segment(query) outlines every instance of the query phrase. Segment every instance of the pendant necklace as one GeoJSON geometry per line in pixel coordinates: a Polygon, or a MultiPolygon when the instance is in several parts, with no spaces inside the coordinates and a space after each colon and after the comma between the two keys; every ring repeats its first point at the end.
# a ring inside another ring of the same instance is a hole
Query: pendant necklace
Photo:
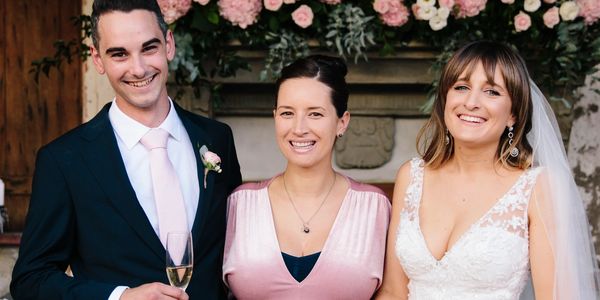
{"type": "Polygon", "coordinates": [[[295,212],[300,220],[301,220],[303,226],[302,231],[307,234],[311,231],[309,226],[311,221],[317,214],[320,211],[332,190],[335,184],[337,178],[337,174],[335,172],[334,174],[334,178],[333,182],[329,188],[328,192],[327,192],[316,211],[313,213],[309,219],[305,221],[304,219],[299,212],[294,202],[291,197],[286,185],[285,178],[285,172],[282,177],[283,181],[284,189],[289,200],[293,207],[295,212]]]}

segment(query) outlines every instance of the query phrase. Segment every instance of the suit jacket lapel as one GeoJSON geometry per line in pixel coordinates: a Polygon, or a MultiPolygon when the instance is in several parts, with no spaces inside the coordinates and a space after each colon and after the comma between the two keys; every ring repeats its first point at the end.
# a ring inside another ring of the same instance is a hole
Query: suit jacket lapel
{"type": "MultiPolygon", "coordinates": [[[[200,194],[198,201],[198,205],[192,229],[192,237],[198,237],[201,232],[202,232],[210,204],[210,200],[212,196],[214,181],[214,174],[207,174],[206,183],[206,188],[204,185],[204,179],[205,175],[204,166],[198,150],[204,145],[211,149],[211,139],[204,129],[197,125],[187,116],[188,112],[185,111],[175,103],[176,110],[187,132],[193,147],[196,160],[200,194]]],[[[195,241],[194,244],[194,250],[196,251],[200,243],[195,241]]]]}
{"type": "Polygon", "coordinates": [[[130,225],[131,227],[160,259],[164,259],[165,255],[165,250],[145,214],[130,183],[117,143],[116,138],[108,117],[108,110],[111,104],[107,104],[96,117],[89,122],[82,137],[88,142],[83,144],[83,152],[84,159],[89,166],[89,170],[94,174],[101,187],[108,196],[113,206],[130,225]]]}

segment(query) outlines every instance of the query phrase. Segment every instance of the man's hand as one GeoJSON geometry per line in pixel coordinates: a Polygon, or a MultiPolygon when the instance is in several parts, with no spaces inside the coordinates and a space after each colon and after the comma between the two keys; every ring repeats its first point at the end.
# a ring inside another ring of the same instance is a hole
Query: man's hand
{"type": "Polygon", "coordinates": [[[178,288],[167,285],[162,283],[155,282],[146,284],[133,288],[126,289],[123,293],[120,298],[122,300],[160,300],[167,299],[171,300],[175,299],[182,300],[188,300],[189,296],[182,290],[178,288]]]}

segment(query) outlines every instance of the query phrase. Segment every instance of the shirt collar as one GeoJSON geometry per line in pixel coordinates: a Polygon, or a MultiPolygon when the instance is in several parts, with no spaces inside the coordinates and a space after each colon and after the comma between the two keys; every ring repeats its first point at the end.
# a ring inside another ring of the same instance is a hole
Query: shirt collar
{"type": "MultiPolygon", "coordinates": [[[[109,118],[114,130],[129,150],[136,145],[140,140],[151,128],[144,125],[125,114],[118,106],[115,100],[113,99],[112,104],[109,110],[109,118]]],[[[183,125],[177,114],[172,100],[169,98],[170,107],[168,115],[165,119],[157,128],[160,128],[166,131],[177,141],[182,141],[183,125]]]]}

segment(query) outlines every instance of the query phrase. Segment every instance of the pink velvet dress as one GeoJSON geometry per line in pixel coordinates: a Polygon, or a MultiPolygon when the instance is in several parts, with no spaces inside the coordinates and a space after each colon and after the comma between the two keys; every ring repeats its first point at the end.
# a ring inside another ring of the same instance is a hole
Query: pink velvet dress
{"type": "Polygon", "coordinates": [[[272,180],[242,185],[229,197],[228,219],[223,268],[223,279],[237,299],[370,299],[380,285],[382,277],[387,228],[390,216],[390,203],[382,191],[373,186],[359,183],[347,177],[349,187],[330,232],[318,259],[308,276],[301,282],[296,281],[289,272],[284,262],[276,235],[267,188],[272,180]]]}

